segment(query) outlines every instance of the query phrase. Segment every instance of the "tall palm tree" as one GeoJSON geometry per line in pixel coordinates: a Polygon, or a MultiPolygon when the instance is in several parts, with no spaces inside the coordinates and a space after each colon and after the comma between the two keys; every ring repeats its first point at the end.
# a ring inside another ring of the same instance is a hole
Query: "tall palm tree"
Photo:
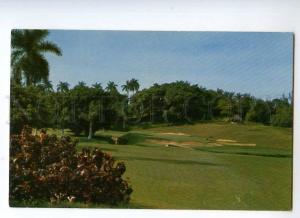
{"type": "Polygon", "coordinates": [[[131,87],[131,91],[135,92],[138,91],[140,86],[138,80],[133,78],[133,79],[130,80],[131,87]]]}
{"type": "Polygon", "coordinates": [[[138,80],[133,78],[134,79],[128,80],[127,79],[126,84],[122,85],[122,91],[126,91],[129,98],[129,95],[130,91],[134,92],[138,91],[140,86],[138,80]]]}
{"type": "Polygon", "coordinates": [[[58,117],[57,121],[60,127],[62,137],[64,134],[64,130],[69,118],[70,118],[69,109],[69,103],[67,99],[67,98],[69,94],[69,83],[60,81],[58,85],[57,86],[57,98],[58,108],[57,113],[58,117]]]}
{"type": "Polygon", "coordinates": [[[11,42],[12,50],[11,57],[12,77],[13,81],[21,85],[23,78],[26,85],[35,85],[40,82],[46,83],[48,81],[49,73],[49,66],[48,62],[45,57],[44,54],[48,52],[61,56],[62,54],[61,49],[55,44],[45,39],[49,34],[49,30],[12,30],[12,37],[11,42]]]}

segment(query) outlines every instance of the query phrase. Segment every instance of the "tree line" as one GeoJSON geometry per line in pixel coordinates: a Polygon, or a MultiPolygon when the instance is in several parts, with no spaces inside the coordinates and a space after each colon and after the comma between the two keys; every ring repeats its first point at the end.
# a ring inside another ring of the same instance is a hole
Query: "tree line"
{"type": "MultiPolygon", "coordinates": [[[[57,90],[41,85],[35,85],[24,86],[17,84],[12,84],[11,89],[11,127],[12,132],[18,132],[22,129],[23,125],[29,125],[37,129],[47,127],[56,128],[61,129],[62,135],[67,127],[76,135],[83,133],[91,139],[98,129],[113,129],[126,130],[133,125],[141,125],[152,123],[165,123],[169,124],[190,123],[213,120],[221,120],[231,122],[237,122],[241,123],[247,121],[258,122],[267,125],[290,127],[292,126],[292,106],[290,98],[284,96],[270,100],[264,100],[245,94],[227,92],[220,89],[216,90],[208,90],[197,85],[193,85],[188,82],[178,81],[170,83],[156,84],[148,88],[141,90],[132,87],[127,89],[127,94],[123,94],[118,91],[117,86],[114,82],[110,81],[104,89],[100,83],[96,83],[91,86],[86,85],[84,82],[80,82],[72,88],[65,82],[60,82],[57,86],[57,90]],[[128,92],[132,92],[131,96],[128,92]]],[[[132,81],[138,82],[134,79],[127,81],[127,85],[132,81]]]]}

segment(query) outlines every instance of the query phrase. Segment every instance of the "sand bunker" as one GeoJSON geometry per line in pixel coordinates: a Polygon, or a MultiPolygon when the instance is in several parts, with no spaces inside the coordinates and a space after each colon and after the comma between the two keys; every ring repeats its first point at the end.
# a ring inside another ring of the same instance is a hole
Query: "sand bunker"
{"type": "Polygon", "coordinates": [[[252,143],[231,143],[227,145],[240,146],[256,146],[256,144],[252,143]]]}
{"type": "Polygon", "coordinates": [[[213,147],[217,146],[218,147],[223,146],[225,145],[218,143],[216,143],[212,142],[214,143],[209,143],[206,145],[213,147]]]}
{"type": "Polygon", "coordinates": [[[166,147],[176,147],[192,149],[195,147],[200,146],[218,147],[223,146],[256,146],[256,144],[252,143],[240,143],[235,140],[225,139],[219,139],[214,142],[202,143],[203,142],[193,141],[179,141],[181,142],[176,141],[161,139],[147,139],[147,142],[159,145],[162,145],[166,147]]]}
{"type": "Polygon", "coordinates": [[[236,140],[224,139],[218,139],[215,141],[222,143],[222,142],[227,143],[233,143],[238,142],[236,140]]]}
{"type": "Polygon", "coordinates": [[[178,132],[179,133],[169,132],[165,132],[167,133],[162,133],[160,134],[170,135],[174,135],[185,136],[189,136],[189,135],[184,133],[178,132]]]}
{"type": "Polygon", "coordinates": [[[222,144],[222,146],[225,145],[240,146],[256,146],[256,144],[252,143],[239,143],[235,140],[225,139],[217,139],[216,142],[218,144],[222,144]]]}
{"type": "Polygon", "coordinates": [[[148,141],[148,142],[156,144],[163,145],[167,147],[177,147],[188,148],[192,148],[189,146],[197,146],[202,145],[202,143],[194,141],[189,141],[179,142],[168,140],[160,140],[154,139],[150,139],[146,141],[148,141]]]}

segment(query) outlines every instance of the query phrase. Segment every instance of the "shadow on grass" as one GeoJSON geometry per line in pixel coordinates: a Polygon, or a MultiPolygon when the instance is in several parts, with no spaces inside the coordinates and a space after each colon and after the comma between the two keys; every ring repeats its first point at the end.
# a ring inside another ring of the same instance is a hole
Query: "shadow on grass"
{"type": "Polygon", "coordinates": [[[265,157],[284,158],[292,158],[292,154],[284,152],[282,153],[273,153],[261,152],[253,150],[248,149],[242,150],[232,151],[234,150],[226,150],[224,149],[212,148],[198,147],[194,149],[204,152],[218,153],[225,154],[241,155],[258,156],[265,157]]]}
{"type": "Polygon", "coordinates": [[[176,164],[189,165],[198,165],[215,166],[222,166],[222,165],[214,163],[203,161],[184,160],[167,159],[157,158],[139,157],[129,157],[119,156],[115,156],[116,159],[123,160],[133,160],[146,161],[150,161],[166,163],[176,164]]]}
{"type": "Polygon", "coordinates": [[[108,151],[118,151],[118,149],[114,148],[112,148],[102,147],[101,144],[97,145],[87,145],[83,144],[78,146],[77,145],[77,150],[82,150],[80,149],[86,148],[91,149],[91,150],[95,148],[100,149],[100,150],[105,152],[108,151]]]}
{"type": "Polygon", "coordinates": [[[82,142],[93,142],[98,143],[102,141],[105,142],[109,142],[109,141],[111,138],[111,136],[106,135],[100,136],[102,135],[96,135],[91,139],[86,138],[88,137],[78,137],[81,143],[82,142]]]}
{"type": "Polygon", "coordinates": [[[118,149],[112,148],[108,148],[100,147],[100,150],[105,151],[103,152],[108,151],[118,151],[118,149]]]}
{"type": "Polygon", "coordinates": [[[18,207],[23,208],[21,207],[38,208],[80,208],[109,209],[153,209],[153,207],[134,202],[124,203],[119,204],[115,205],[101,204],[93,203],[75,202],[71,203],[66,201],[64,201],[57,203],[51,203],[45,200],[32,200],[30,201],[10,201],[9,204],[10,207],[18,207]]]}
{"type": "Polygon", "coordinates": [[[133,146],[146,148],[146,147],[150,148],[157,147],[157,145],[143,144],[144,143],[140,144],[131,144],[128,146],[133,146]]]}
{"type": "MultiPolygon", "coordinates": [[[[142,133],[129,132],[131,133],[127,133],[119,137],[120,138],[124,139],[128,142],[125,144],[135,144],[144,142],[147,138],[151,137],[151,135],[142,133]]],[[[98,143],[105,142],[109,144],[113,144],[112,137],[111,135],[95,135],[92,139],[88,139],[85,137],[81,137],[79,138],[80,142],[85,143],[98,143]]]]}

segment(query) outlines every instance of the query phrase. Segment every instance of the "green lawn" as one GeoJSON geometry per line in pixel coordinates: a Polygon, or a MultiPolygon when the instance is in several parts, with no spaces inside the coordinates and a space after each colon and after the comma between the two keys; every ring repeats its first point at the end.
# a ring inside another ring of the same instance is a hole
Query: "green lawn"
{"type": "MultiPolygon", "coordinates": [[[[151,128],[143,129],[137,127],[128,132],[108,131],[98,131],[93,140],[88,140],[84,137],[79,137],[78,151],[84,147],[97,147],[104,151],[112,154],[117,160],[125,162],[127,169],[125,175],[129,180],[134,190],[130,204],[117,206],[123,208],[151,208],[174,209],[230,209],[253,210],[292,210],[292,129],[266,126],[258,124],[239,124],[219,123],[215,122],[191,125],[169,126],[155,126],[151,128]],[[108,144],[107,138],[112,136],[117,137],[125,137],[129,142],[125,145],[108,144]]],[[[67,203],[62,203],[58,205],[51,205],[46,202],[36,202],[33,206],[50,207],[109,207],[104,205],[88,205],[80,203],[73,204],[67,203]]],[[[58,130],[50,130],[49,133],[61,134],[58,130]]],[[[25,202],[23,206],[31,206],[25,202]]],[[[67,130],[65,134],[71,134],[67,130]]]]}
{"type": "Polygon", "coordinates": [[[127,169],[125,177],[129,177],[130,183],[134,190],[129,207],[134,208],[212,209],[234,209],[257,210],[291,210],[292,178],[292,129],[278,128],[254,124],[241,125],[218,123],[202,124],[150,128],[146,129],[136,129],[129,132],[97,131],[95,139],[89,141],[81,136],[78,150],[85,146],[92,147],[99,147],[104,151],[110,153],[117,159],[125,162],[127,169]],[[125,134],[129,141],[127,145],[119,145],[109,144],[103,136],[116,135],[120,136],[125,134]]]}

